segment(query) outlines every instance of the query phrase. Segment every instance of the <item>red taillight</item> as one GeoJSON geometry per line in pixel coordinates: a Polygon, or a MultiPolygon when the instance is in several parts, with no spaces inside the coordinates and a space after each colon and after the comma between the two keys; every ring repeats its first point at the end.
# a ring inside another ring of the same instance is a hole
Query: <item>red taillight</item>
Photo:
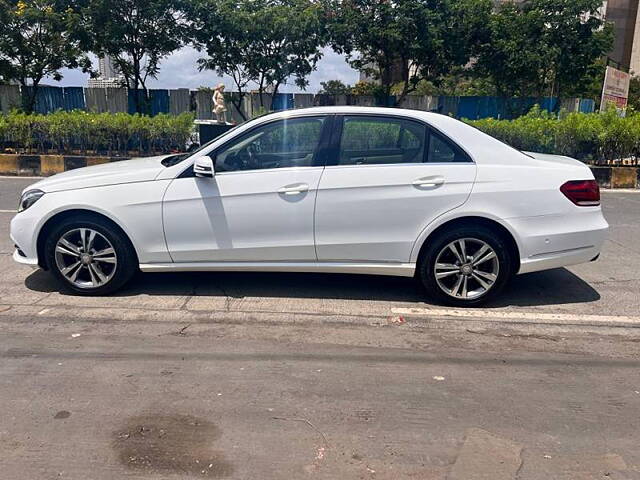
{"type": "Polygon", "coordinates": [[[570,200],[575,204],[579,206],[596,206],[600,205],[600,193],[598,183],[594,180],[582,180],[578,181],[568,181],[560,187],[560,191],[570,200]]]}

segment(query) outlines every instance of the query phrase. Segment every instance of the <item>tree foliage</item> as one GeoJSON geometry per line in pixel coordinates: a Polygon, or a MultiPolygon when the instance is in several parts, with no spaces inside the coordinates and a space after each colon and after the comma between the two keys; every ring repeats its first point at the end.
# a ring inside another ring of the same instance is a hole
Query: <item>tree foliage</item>
{"type": "Polygon", "coordinates": [[[143,112],[144,105],[137,90],[142,87],[144,100],[146,98],[148,77],[155,78],[160,70],[160,61],[183,46],[188,35],[188,27],[180,0],[89,0],[85,13],[88,20],[89,30],[93,33],[94,49],[97,54],[106,54],[112,57],[116,68],[123,76],[128,87],[135,91],[136,111],[143,112]]]}
{"type": "Polygon", "coordinates": [[[30,113],[34,108],[38,89],[42,80],[49,76],[58,81],[62,79],[61,68],[81,68],[85,73],[91,70],[91,62],[85,53],[83,32],[79,8],[72,1],[60,0],[0,0],[0,78],[6,81],[17,81],[24,87],[30,85],[23,107],[30,113]]]}
{"type": "Polygon", "coordinates": [[[633,76],[630,81],[629,95],[628,100],[628,106],[634,109],[636,112],[640,112],[640,77],[636,76],[633,76]]]}
{"type": "Polygon", "coordinates": [[[303,89],[308,85],[308,76],[315,68],[322,55],[322,48],[326,41],[324,18],[317,4],[304,0],[273,0],[266,2],[260,0],[222,1],[202,0],[191,10],[197,33],[196,38],[198,47],[207,52],[207,57],[199,59],[199,68],[215,70],[218,74],[231,76],[236,87],[242,92],[251,84],[257,85],[261,106],[264,106],[264,94],[269,90],[274,99],[280,88],[292,78],[297,86],[303,89]]]}
{"type": "Polygon", "coordinates": [[[320,82],[321,88],[318,94],[335,95],[346,95],[352,93],[352,87],[346,84],[340,80],[329,80],[325,82],[320,82]]]}
{"type": "Polygon", "coordinates": [[[491,12],[492,4],[490,0],[400,0],[393,2],[382,0],[326,0],[325,6],[329,20],[332,46],[338,53],[345,53],[351,66],[377,78],[381,83],[385,96],[390,94],[394,83],[400,82],[402,86],[398,102],[414,90],[422,80],[436,81],[455,67],[467,64],[475,52],[475,47],[484,38],[486,21],[491,12]],[[394,77],[394,72],[399,72],[399,78],[394,77]]]}
{"type": "Polygon", "coordinates": [[[594,74],[594,64],[611,48],[613,39],[611,26],[605,23],[599,12],[602,5],[602,0],[529,0],[520,4],[512,3],[503,4],[489,19],[489,40],[480,48],[476,69],[479,73],[491,77],[500,95],[514,95],[557,96],[566,91],[577,91],[588,89],[594,74]]]}

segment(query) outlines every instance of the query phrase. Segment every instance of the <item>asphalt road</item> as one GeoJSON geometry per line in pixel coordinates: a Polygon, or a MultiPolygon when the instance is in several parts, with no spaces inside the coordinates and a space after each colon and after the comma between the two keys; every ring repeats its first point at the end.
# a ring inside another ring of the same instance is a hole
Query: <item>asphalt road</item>
{"type": "Polygon", "coordinates": [[[364,276],[293,274],[141,274],[124,292],[109,298],[75,297],[59,293],[47,274],[12,264],[12,246],[6,234],[19,191],[32,180],[0,178],[0,246],[0,478],[146,479],[219,478],[244,479],[320,478],[425,479],[640,479],[640,258],[640,193],[603,193],[603,208],[613,230],[599,262],[518,277],[499,301],[481,310],[453,310],[426,303],[412,280],[364,276]]]}

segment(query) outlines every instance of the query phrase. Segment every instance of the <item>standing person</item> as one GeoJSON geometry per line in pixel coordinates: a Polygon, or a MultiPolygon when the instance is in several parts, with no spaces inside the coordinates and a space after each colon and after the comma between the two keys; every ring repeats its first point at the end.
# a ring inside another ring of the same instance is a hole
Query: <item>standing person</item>
{"type": "Polygon", "coordinates": [[[220,83],[214,89],[213,98],[212,96],[213,104],[213,111],[217,119],[218,123],[226,124],[226,113],[227,109],[225,103],[224,95],[223,93],[225,88],[224,84],[220,83]]]}

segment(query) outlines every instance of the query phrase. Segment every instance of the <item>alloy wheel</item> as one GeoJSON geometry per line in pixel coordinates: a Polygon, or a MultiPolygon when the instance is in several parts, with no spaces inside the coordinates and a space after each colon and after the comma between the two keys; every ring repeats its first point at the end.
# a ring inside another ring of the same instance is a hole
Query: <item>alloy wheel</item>
{"type": "Polygon", "coordinates": [[[487,242],[474,238],[461,238],[451,242],[441,249],[436,258],[434,273],[436,282],[440,289],[453,298],[464,300],[474,300],[484,295],[490,291],[498,278],[500,265],[498,257],[495,251],[487,242]]]}
{"type": "Polygon", "coordinates": [[[84,289],[95,288],[102,286],[109,282],[115,274],[117,267],[117,256],[112,244],[106,237],[97,231],[90,228],[78,228],[65,232],[56,243],[55,252],[55,259],[57,268],[65,279],[76,287],[84,289]]]}

